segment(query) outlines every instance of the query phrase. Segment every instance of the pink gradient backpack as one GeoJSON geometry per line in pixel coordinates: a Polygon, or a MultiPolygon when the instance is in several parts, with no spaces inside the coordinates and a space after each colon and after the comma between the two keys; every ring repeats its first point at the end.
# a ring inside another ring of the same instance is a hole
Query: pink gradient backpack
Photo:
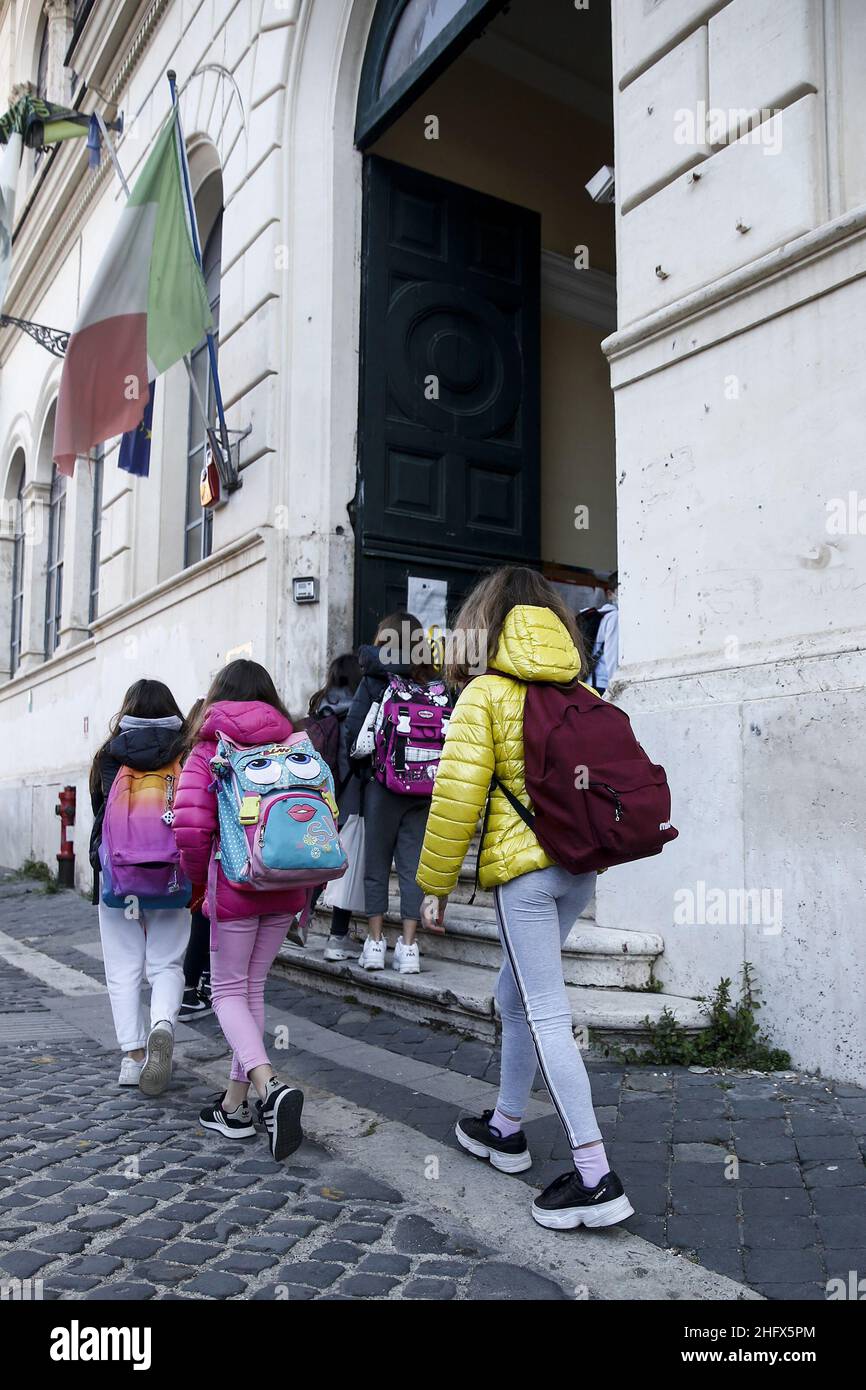
{"type": "Polygon", "coordinates": [[[117,772],[108,795],[103,822],[100,855],[103,882],[102,897],[107,906],[128,907],[133,898],[141,907],[166,910],[187,907],[191,896],[191,885],[180,869],[180,857],[171,827],[174,817],[173,804],[180,772],[179,761],[162,768],[145,772],[125,765],[117,772]]]}

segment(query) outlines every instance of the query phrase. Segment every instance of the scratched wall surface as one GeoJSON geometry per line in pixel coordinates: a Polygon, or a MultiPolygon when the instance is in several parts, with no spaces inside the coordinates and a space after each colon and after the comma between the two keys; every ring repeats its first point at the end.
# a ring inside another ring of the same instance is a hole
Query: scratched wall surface
{"type": "Polygon", "coordinates": [[[866,293],[863,210],[852,207],[851,190],[861,186],[863,144],[843,135],[842,110],[855,52],[866,56],[866,27],[851,9],[797,2],[783,18],[773,5],[650,0],[639,6],[615,3],[619,139],[628,131],[631,210],[619,211],[620,331],[607,342],[616,400],[621,660],[616,698],[632,715],[639,737],[668,769],[680,838],[657,859],[606,874],[598,885],[598,920],[606,926],[654,929],[666,939],[657,974],[671,992],[694,996],[753,961],[764,998],[761,1022],[798,1064],[862,1084],[866,1077],[866,939],[862,930],[866,884],[866,760],[861,733],[866,706],[866,470],[862,442],[866,403],[866,293]],[[660,133],[653,116],[671,109],[673,93],[652,113],[633,96],[640,83],[652,99],[655,66],[681,76],[684,107],[701,90],[705,51],[698,27],[706,25],[707,95],[716,104],[779,105],[784,138],[777,156],[750,146],[748,178],[728,180],[733,149],[726,137],[691,161],[702,177],[689,185],[682,160],[651,154],[649,183],[641,184],[640,140],[660,133]],[[668,278],[646,265],[646,236],[664,246],[668,278]],[[720,237],[734,212],[745,228],[738,243],[720,237]],[[687,198],[710,190],[703,218],[694,218],[687,198]],[[725,906],[705,911],[708,896],[725,906]]]}
{"type": "Polygon", "coordinates": [[[860,279],[619,390],[616,398],[621,566],[634,601],[622,605],[623,648],[628,661],[641,664],[688,655],[722,658],[737,646],[742,660],[764,659],[772,648],[808,650],[810,637],[840,636],[861,626],[866,616],[866,536],[836,526],[841,502],[847,524],[851,489],[863,488],[862,423],[866,416],[866,279],[860,279]]]}

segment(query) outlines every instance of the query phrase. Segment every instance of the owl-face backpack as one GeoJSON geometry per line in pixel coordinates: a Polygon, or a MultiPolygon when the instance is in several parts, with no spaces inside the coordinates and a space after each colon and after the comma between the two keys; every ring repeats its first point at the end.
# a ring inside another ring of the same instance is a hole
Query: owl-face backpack
{"type": "Polygon", "coordinates": [[[219,821],[219,861],[223,874],[234,886],[267,892],[282,887],[311,887],[343,875],[348,863],[337,832],[337,811],[333,778],[327,764],[304,733],[295,733],[282,743],[270,743],[252,747],[239,745],[218,731],[216,753],[209,763],[215,775],[219,821]]]}

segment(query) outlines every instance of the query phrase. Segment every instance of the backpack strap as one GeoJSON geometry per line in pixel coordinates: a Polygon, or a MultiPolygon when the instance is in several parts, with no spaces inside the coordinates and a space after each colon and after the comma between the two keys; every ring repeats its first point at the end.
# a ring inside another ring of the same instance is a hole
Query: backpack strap
{"type": "Polygon", "coordinates": [[[217,884],[218,874],[216,854],[217,848],[217,840],[215,836],[212,844],[209,865],[207,889],[210,929],[210,951],[215,953],[218,949],[217,918],[217,884]]]}
{"type": "Polygon", "coordinates": [[[472,895],[469,900],[468,905],[472,905],[479,887],[480,865],[480,855],[487,829],[491,807],[493,789],[498,788],[502,791],[508,801],[530,830],[534,833],[535,817],[503,783],[493,774],[488,790],[483,820],[472,895]]]}
{"type": "Polygon", "coordinates": [[[520,817],[529,829],[534,833],[535,825],[535,817],[523,803],[502,783],[494,776],[491,782],[491,790],[496,786],[502,791],[512,808],[520,817]]]}
{"type": "Polygon", "coordinates": [[[494,775],[488,788],[477,857],[476,858],[476,866],[472,893],[468,901],[468,905],[474,904],[480,881],[480,858],[487,829],[490,812],[493,787],[496,780],[494,775]]]}

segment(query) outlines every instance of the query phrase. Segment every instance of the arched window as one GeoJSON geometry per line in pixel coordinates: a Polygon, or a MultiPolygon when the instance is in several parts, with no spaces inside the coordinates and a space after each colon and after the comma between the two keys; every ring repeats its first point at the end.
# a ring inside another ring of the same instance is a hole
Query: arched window
{"type": "Polygon", "coordinates": [[[380,0],[370,30],[359,88],[355,141],[359,148],[366,149],[457,56],[504,6],[506,0],[380,0]]]}
{"type": "Polygon", "coordinates": [[[46,660],[51,657],[59,645],[62,608],[62,590],[66,497],[66,477],[60,474],[55,464],[53,468],[49,500],[49,533],[46,578],[45,643],[44,651],[46,660]]]}
{"type": "Polygon", "coordinates": [[[23,498],[25,471],[22,464],[16,494],[13,527],[13,543],[10,630],[10,675],[14,675],[20,663],[21,658],[24,592],[25,533],[23,498]]]}
{"type": "Polygon", "coordinates": [[[379,84],[378,95],[383,96],[403,75],[422,53],[426,51],[463,7],[465,0],[409,0],[396,23],[384,61],[379,84]]]}
{"type": "MultiPolygon", "coordinates": [[[[192,370],[198,389],[198,398],[192,387],[189,394],[187,488],[184,566],[189,566],[211,554],[213,516],[211,509],[202,509],[199,488],[207,441],[205,424],[202,418],[202,404],[210,426],[215,423],[216,409],[212,380],[210,375],[207,343],[204,339],[191,355],[192,370]]],[[[203,269],[214,326],[214,339],[218,342],[221,267],[222,213],[220,209],[206,243],[203,254],[203,269]]]]}
{"type": "Polygon", "coordinates": [[[98,615],[101,540],[102,522],[102,506],[104,445],[98,445],[92,464],[92,479],[93,495],[89,601],[88,620],[91,624],[98,615]]]}

